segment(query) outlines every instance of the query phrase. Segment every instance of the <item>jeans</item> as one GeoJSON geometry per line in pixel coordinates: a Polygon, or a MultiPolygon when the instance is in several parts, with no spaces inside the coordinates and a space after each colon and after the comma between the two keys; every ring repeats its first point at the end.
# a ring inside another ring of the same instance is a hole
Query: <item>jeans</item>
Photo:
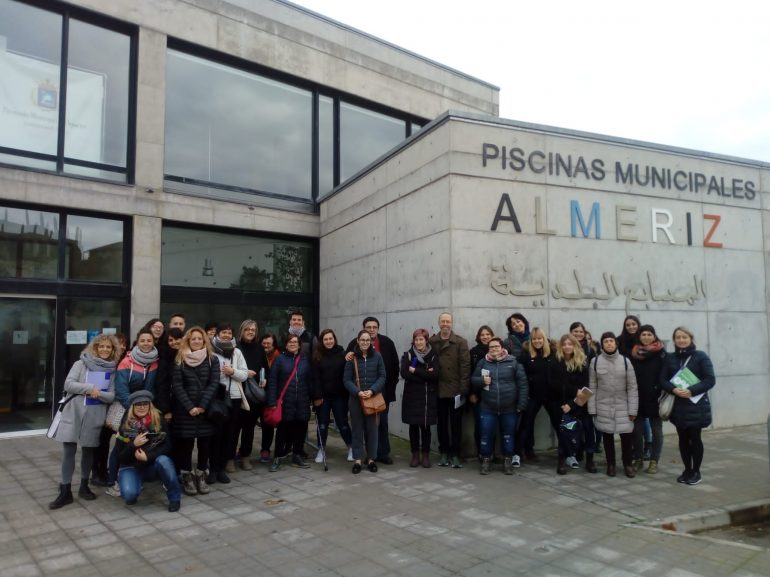
{"type": "Polygon", "coordinates": [[[645,422],[650,421],[652,432],[652,444],[650,454],[651,460],[659,461],[661,456],[663,441],[662,420],[658,417],[651,417],[649,418],[638,418],[634,421],[633,440],[633,456],[634,460],[641,460],[643,455],[645,422]]]}
{"type": "Polygon", "coordinates": [[[181,489],[173,461],[167,455],[160,455],[151,463],[138,467],[123,467],[119,469],[118,480],[122,497],[128,505],[135,504],[139,496],[144,481],[152,481],[160,479],[166,488],[166,492],[169,502],[181,501],[181,489]]]}
{"type": "Polygon", "coordinates": [[[484,458],[491,458],[493,454],[497,430],[499,429],[501,434],[501,443],[503,456],[508,457],[512,457],[515,453],[515,435],[518,418],[518,413],[515,412],[500,414],[480,409],[480,438],[481,456],[484,458]]]}
{"type": "Polygon", "coordinates": [[[353,458],[356,460],[362,460],[364,455],[364,444],[366,444],[366,453],[369,460],[373,460],[377,458],[378,438],[378,415],[364,415],[360,403],[358,396],[351,395],[349,399],[349,408],[352,433],[352,442],[353,458]]]}
{"type": "Polygon", "coordinates": [[[317,409],[317,416],[320,438],[318,439],[319,447],[326,447],[328,435],[328,428],[330,421],[331,414],[333,413],[335,422],[339,430],[341,436],[346,445],[350,447],[352,440],[352,435],[348,419],[348,407],[349,395],[341,396],[325,397],[323,402],[317,409]]]}

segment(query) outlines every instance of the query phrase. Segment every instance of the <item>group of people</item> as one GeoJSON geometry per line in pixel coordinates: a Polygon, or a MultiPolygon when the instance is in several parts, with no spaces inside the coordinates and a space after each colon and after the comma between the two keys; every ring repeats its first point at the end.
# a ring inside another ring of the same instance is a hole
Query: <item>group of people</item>
{"type": "Polygon", "coordinates": [[[262,427],[259,460],[277,472],[285,462],[308,469],[305,447],[311,410],[317,411],[318,463],[324,463],[331,416],[345,445],[353,474],[378,471],[378,464],[392,464],[387,420],[400,378],[404,380],[400,417],[409,429],[412,467],[431,467],[431,429],[437,426],[439,466],[460,468],[463,413],[470,407],[474,416],[474,435],[482,475],[491,473],[498,434],[503,473],[511,474],[524,458],[535,462],[534,424],[540,408],[545,408],[558,440],[558,475],[583,465],[591,473],[597,472],[594,456],[604,445],[607,475],[616,476],[615,435],[619,433],[623,473],[632,478],[648,459],[647,473],[656,474],[662,448],[662,421],[657,409],[661,390],[676,396],[670,418],[677,429],[684,470],[678,482],[699,484],[703,449],[701,431],[712,419],[707,391],[716,384],[709,356],[695,349],[693,334],[682,326],[673,331],[674,352],[667,354],[653,327],[628,316],[619,335],[606,331],[595,345],[582,323],[576,322],[556,341],[517,312],[506,318],[507,336],[498,338],[487,324],[478,329],[474,348],[453,331],[452,314],[441,313],[435,335],[422,328],[415,330],[408,350],[399,357],[394,342],[381,332],[378,318],[366,317],[356,337],[344,349],[331,328],[315,336],[306,329],[303,312],[293,311],[286,336],[280,340],[273,333],[260,334],[256,320],[243,320],[236,335],[228,323],[186,329],[184,315],[174,314],[167,325],[155,318],[139,331],[131,347],[124,335],[99,335],[90,342],[66,377],[58,427],[50,436],[64,444],[59,495],[49,505],[53,510],[73,502],[71,486],[78,444],[81,448],[81,476],[78,498],[96,499],[88,483],[107,486],[107,493],[135,504],[144,481],[160,478],[167,493],[169,512],[180,509],[181,495],[209,494],[213,483],[229,483],[237,464],[250,471],[256,425],[262,427]],[[696,377],[688,388],[671,381],[686,368],[696,377]],[[381,394],[384,402],[375,413],[364,407],[381,394]],[[257,403],[248,391],[263,390],[257,403]],[[276,426],[274,416],[279,408],[281,415],[276,426]]]}

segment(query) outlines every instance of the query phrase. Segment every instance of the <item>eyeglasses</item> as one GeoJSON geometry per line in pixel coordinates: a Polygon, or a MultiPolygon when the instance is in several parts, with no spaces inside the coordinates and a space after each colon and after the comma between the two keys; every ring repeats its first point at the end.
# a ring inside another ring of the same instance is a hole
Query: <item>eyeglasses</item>
{"type": "Polygon", "coordinates": [[[366,344],[371,343],[371,339],[362,339],[364,338],[358,340],[359,343],[366,344]]]}

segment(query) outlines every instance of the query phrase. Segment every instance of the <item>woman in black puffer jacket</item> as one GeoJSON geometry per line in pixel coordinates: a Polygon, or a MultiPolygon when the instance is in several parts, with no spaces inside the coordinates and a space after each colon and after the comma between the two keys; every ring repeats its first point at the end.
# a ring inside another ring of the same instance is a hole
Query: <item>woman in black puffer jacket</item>
{"type": "Polygon", "coordinates": [[[676,351],[666,357],[660,381],[660,387],[676,396],[670,419],[671,423],[676,427],[679,439],[679,449],[685,468],[682,474],[677,478],[677,482],[695,485],[701,482],[700,467],[703,459],[704,451],[701,435],[702,429],[711,424],[711,407],[708,391],[714,387],[716,382],[712,361],[706,353],[696,349],[692,332],[683,327],[677,327],[672,335],[676,351]],[[671,380],[678,372],[686,368],[700,381],[686,388],[673,385],[671,380]],[[700,396],[696,403],[691,400],[700,396]]]}
{"type": "Polygon", "coordinates": [[[514,457],[514,466],[520,465],[519,455],[523,453],[528,460],[535,461],[537,457],[534,452],[534,428],[537,415],[542,407],[546,406],[550,366],[553,359],[551,344],[544,331],[539,327],[534,327],[531,331],[530,339],[524,343],[518,362],[524,367],[529,387],[528,405],[522,414],[516,443],[517,453],[514,457]]]}
{"type": "Polygon", "coordinates": [[[409,467],[416,467],[420,464],[427,469],[431,466],[429,455],[431,442],[431,426],[437,423],[438,373],[438,365],[436,355],[428,342],[429,334],[427,330],[421,328],[414,331],[411,349],[402,355],[400,372],[404,380],[404,389],[402,401],[402,422],[409,425],[409,435],[412,454],[409,467]]]}
{"type": "Polygon", "coordinates": [[[325,451],[331,414],[333,412],[335,422],[342,438],[348,448],[347,461],[353,462],[351,442],[352,438],[351,430],[348,421],[348,401],[349,395],[343,384],[345,364],[345,351],[338,343],[334,331],[330,329],[324,329],[319,336],[320,346],[315,347],[313,354],[313,364],[317,387],[316,398],[323,398],[323,402],[316,410],[320,436],[318,440],[319,448],[315,461],[320,464],[325,459],[325,451]]]}
{"type": "Polygon", "coordinates": [[[634,423],[632,450],[635,468],[639,472],[643,467],[643,456],[645,419],[649,419],[652,431],[652,443],[647,473],[653,474],[657,473],[663,443],[662,422],[659,415],[658,399],[660,395],[660,376],[666,355],[663,344],[658,338],[653,327],[649,325],[642,325],[637,332],[637,342],[632,348],[630,357],[636,375],[639,399],[639,407],[637,417],[634,423]]]}

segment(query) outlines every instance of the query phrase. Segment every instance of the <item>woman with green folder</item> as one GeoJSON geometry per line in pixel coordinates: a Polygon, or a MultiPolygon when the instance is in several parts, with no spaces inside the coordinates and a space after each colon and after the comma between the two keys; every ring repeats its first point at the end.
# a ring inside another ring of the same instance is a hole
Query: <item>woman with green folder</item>
{"type": "Polygon", "coordinates": [[[661,376],[661,388],[676,396],[670,420],[676,427],[679,439],[679,449],[685,469],[681,475],[677,478],[677,482],[692,485],[700,484],[702,478],[700,468],[703,459],[704,451],[701,435],[702,429],[711,424],[711,409],[708,391],[715,386],[715,376],[712,361],[706,353],[696,349],[692,332],[681,326],[674,329],[673,338],[675,349],[674,353],[666,356],[661,376]]]}

